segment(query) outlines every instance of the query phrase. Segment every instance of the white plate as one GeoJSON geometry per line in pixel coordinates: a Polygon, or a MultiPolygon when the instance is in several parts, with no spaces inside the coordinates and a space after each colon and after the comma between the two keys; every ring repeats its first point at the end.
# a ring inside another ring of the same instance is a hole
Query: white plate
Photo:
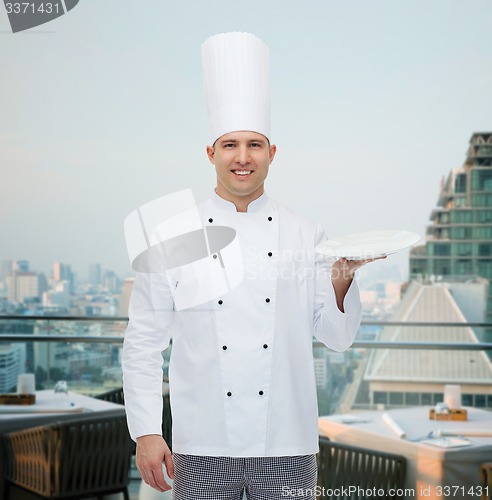
{"type": "Polygon", "coordinates": [[[407,231],[370,231],[372,232],[357,233],[343,236],[327,240],[317,246],[316,251],[321,254],[326,256],[338,258],[346,258],[352,260],[361,260],[374,258],[389,255],[403,249],[414,245],[420,240],[420,236],[415,233],[407,231]]]}

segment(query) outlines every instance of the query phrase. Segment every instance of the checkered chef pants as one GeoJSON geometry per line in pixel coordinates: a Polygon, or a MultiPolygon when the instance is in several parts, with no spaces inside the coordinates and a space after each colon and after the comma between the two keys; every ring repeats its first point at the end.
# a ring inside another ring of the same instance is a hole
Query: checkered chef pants
{"type": "Polygon", "coordinates": [[[175,472],[175,478],[173,482],[173,500],[241,500],[245,489],[248,500],[263,500],[298,499],[315,498],[315,490],[317,478],[317,470],[316,455],[289,456],[279,457],[218,457],[187,455],[173,453],[175,472]]]}

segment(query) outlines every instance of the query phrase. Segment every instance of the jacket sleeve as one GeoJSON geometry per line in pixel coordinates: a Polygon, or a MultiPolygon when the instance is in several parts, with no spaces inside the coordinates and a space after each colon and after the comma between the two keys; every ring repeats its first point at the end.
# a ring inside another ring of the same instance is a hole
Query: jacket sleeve
{"type": "MultiPolygon", "coordinates": [[[[344,298],[343,304],[344,314],[339,310],[336,301],[335,291],[331,282],[331,270],[334,259],[315,253],[315,272],[314,334],[317,339],[331,349],[340,352],[347,350],[352,345],[360,326],[362,311],[359,292],[355,276],[344,298]]],[[[315,246],[327,239],[322,227],[318,225],[315,238],[315,246]]]]}
{"type": "Polygon", "coordinates": [[[142,435],[153,434],[161,435],[162,415],[162,352],[169,346],[173,316],[173,300],[170,288],[165,274],[149,273],[136,273],[129,306],[129,321],[124,338],[122,358],[123,383],[125,402],[125,407],[130,435],[133,440],[142,435]]]}

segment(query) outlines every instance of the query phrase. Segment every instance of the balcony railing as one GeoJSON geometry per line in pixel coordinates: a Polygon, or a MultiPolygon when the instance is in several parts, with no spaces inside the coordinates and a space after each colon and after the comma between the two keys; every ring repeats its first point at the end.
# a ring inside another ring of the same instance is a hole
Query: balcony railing
{"type": "MultiPolygon", "coordinates": [[[[313,338],[313,345],[320,415],[343,410],[369,408],[383,404],[387,407],[394,407],[421,404],[434,404],[442,399],[442,388],[444,383],[458,383],[463,385],[465,399],[469,405],[492,409],[492,393],[489,388],[491,371],[487,372],[492,356],[492,343],[485,341],[487,332],[492,331],[492,323],[443,323],[425,322],[363,321],[358,337],[347,353],[333,353],[313,338]],[[398,382],[413,383],[403,372],[401,376],[382,380],[388,386],[384,390],[374,374],[377,370],[367,368],[383,362],[381,353],[389,349],[387,356],[402,360],[402,367],[417,350],[425,351],[429,359],[446,362],[441,354],[447,351],[458,351],[454,356],[470,356],[470,366],[477,361],[486,368],[477,372],[482,379],[465,374],[461,380],[459,376],[453,380],[436,379],[422,382],[414,381],[414,388],[398,389],[398,382]],[[445,329],[447,335],[437,334],[440,340],[432,341],[413,340],[406,335],[404,340],[382,340],[378,338],[381,331],[388,328],[393,330],[411,328],[417,333],[430,328],[434,331],[445,329]],[[472,328],[480,340],[465,342],[451,338],[463,328],[472,328]]],[[[16,377],[20,373],[34,371],[39,388],[50,388],[60,379],[67,380],[71,390],[91,395],[103,392],[111,387],[121,386],[121,349],[128,318],[121,317],[0,316],[0,393],[15,390],[16,377]]],[[[173,344],[164,352],[163,375],[166,376],[173,344]]]]}

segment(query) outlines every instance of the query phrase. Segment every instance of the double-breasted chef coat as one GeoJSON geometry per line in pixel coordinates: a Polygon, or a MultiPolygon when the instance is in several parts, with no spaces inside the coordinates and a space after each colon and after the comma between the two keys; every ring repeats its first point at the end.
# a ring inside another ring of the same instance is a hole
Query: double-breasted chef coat
{"type": "Polygon", "coordinates": [[[237,231],[243,260],[244,278],[240,285],[222,297],[182,311],[173,310],[173,299],[168,282],[163,274],[136,274],[129,310],[129,324],[125,335],[122,361],[126,408],[130,433],[133,439],[145,434],[161,434],[162,398],[162,351],[168,346],[171,335],[173,340],[169,372],[170,394],[173,419],[173,451],[183,454],[244,457],[251,456],[282,456],[312,454],[318,451],[318,415],[312,340],[313,336],[335,351],[344,351],[352,344],[360,324],[361,308],[357,285],[354,279],[344,299],[344,314],[338,309],[330,275],[331,263],[314,251],[315,246],[327,238],[320,225],[309,222],[264,194],[249,204],[247,213],[236,212],[236,206],[215,194],[198,208],[203,224],[229,226],[237,231]]]}

